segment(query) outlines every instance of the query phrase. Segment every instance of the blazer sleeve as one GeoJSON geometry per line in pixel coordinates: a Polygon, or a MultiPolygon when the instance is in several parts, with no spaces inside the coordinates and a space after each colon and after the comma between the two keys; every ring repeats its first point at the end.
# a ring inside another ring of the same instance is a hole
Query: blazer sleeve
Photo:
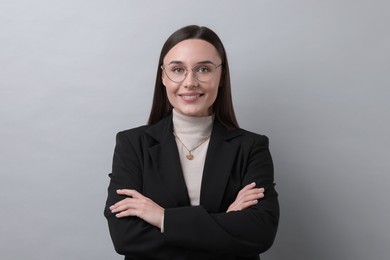
{"type": "Polygon", "coordinates": [[[199,250],[184,249],[173,246],[166,245],[164,241],[164,236],[159,229],[136,217],[116,218],[109,209],[110,206],[126,197],[120,196],[116,193],[116,189],[134,189],[142,193],[142,187],[143,183],[142,178],[142,151],[140,137],[142,133],[142,129],[135,129],[130,135],[123,132],[119,132],[116,137],[116,144],[113,159],[112,173],[109,174],[110,182],[108,189],[108,195],[104,211],[104,214],[107,219],[111,238],[116,252],[122,255],[130,256],[133,260],[154,259],[184,259],[186,254],[187,259],[207,259],[211,252],[206,252],[199,250]]]}
{"type": "Polygon", "coordinates": [[[117,189],[134,189],[142,193],[142,182],[140,158],[141,154],[139,149],[135,147],[137,144],[129,141],[123,132],[119,132],[116,137],[116,144],[113,159],[112,173],[109,174],[110,182],[108,189],[108,194],[104,214],[107,219],[110,233],[115,249],[119,254],[126,255],[130,254],[135,259],[156,259],[156,255],[165,255],[170,252],[161,252],[170,250],[163,247],[163,239],[159,229],[148,224],[139,218],[133,217],[122,218],[118,219],[109,209],[110,206],[125,198],[124,196],[119,196],[116,192],[117,189]]]}
{"type": "Polygon", "coordinates": [[[257,135],[249,142],[241,144],[250,147],[243,166],[244,172],[242,182],[242,186],[256,181],[257,187],[265,187],[265,196],[255,206],[239,211],[224,213],[209,213],[206,209],[201,206],[166,209],[165,214],[164,226],[165,230],[165,239],[168,244],[188,248],[205,250],[219,254],[225,253],[235,255],[246,256],[259,254],[269,249],[273,243],[276,235],[279,219],[279,206],[277,197],[278,195],[274,188],[273,164],[268,145],[268,138],[264,136],[257,135]]]}

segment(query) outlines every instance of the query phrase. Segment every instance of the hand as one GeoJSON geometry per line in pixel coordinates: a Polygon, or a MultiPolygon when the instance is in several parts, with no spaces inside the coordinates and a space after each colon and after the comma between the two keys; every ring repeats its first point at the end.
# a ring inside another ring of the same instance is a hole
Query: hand
{"type": "Polygon", "coordinates": [[[121,195],[130,196],[114,204],[110,209],[112,213],[117,213],[115,217],[120,218],[131,216],[135,216],[140,218],[152,225],[161,228],[162,223],[164,215],[164,209],[150,199],[144,196],[140,193],[135,190],[127,189],[120,189],[122,190],[117,190],[117,194],[121,195]]]}
{"type": "Polygon", "coordinates": [[[227,212],[236,211],[240,211],[254,205],[258,203],[258,200],[264,197],[264,188],[256,188],[256,183],[252,183],[247,185],[239,191],[235,201],[230,205],[227,211],[227,212]]]}

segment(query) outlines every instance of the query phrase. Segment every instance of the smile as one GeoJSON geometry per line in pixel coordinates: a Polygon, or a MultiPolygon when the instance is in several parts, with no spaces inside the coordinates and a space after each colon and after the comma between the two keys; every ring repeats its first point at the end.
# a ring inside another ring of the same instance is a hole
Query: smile
{"type": "Polygon", "coordinates": [[[196,99],[203,95],[204,94],[195,94],[191,95],[179,95],[180,97],[186,101],[191,101],[196,99]]]}

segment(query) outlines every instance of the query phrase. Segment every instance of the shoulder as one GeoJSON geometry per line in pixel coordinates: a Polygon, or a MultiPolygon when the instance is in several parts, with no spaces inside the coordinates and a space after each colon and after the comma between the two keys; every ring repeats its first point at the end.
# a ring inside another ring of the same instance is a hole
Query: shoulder
{"type": "Polygon", "coordinates": [[[235,137],[231,140],[234,141],[238,142],[242,145],[246,145],[251,146],[254,144],[260,144],[268,146],[269,142],[269,140],[268,136],[250,131],[241,128],[237,128],[239,129],[231,130],[231,135],[235,137]]]}
{"type": "Polygon", "coordinates": [[[144,126],[139,126],[134,128],[123,130],[117,133],[116,138],[119,139],[136,140],[138,139],[145,134],[145,132],[148,128],[150,126],[146,125],[142,125],[144,126]]]}
{"type": "Polygon", "coordinates": [[[143,125],[134,128],[123,130],[117,133],[116,138],[116,144],[119,145],[131,146],[135,149],[142,149],[140,148],[146,145],[149,146],[154,144],[156,139],[150,136],[150,132],[150,128],[151,129],[153,125],[143,125]]]}
{"type": "Polygon", "coordinates": [[[269,140],[268,136],[264,135],[265,134],[260,134],[246,130],[242,129],[239,130],[243,131],[245,138],[249,140],[264,142],[269,142],[269,140]]]}
{"type": "Polygon", "coordinates": [[[249,156],[248,158],[252,156],[257,156],[260,154],[264,154],[269,152],[269,140],[266,135],[257,133],[240,128],[234,130],[230,130],[232,138],[229,140],[225,140],[237,147],[236,149],[240,151],[241,154],[245,157],[249,156]]]}
{"type": "Polygon", "coordinates": [[[270,154],[269,139],[266,135],[257,133],[242,129],[238,130],[243,134],[241,134],[239,139],[236,144],[240,147],[240,150],[244,156],[248,156],[248,158],[255,158],[263,160],[264,158],[272,160],[270,154]]]}
{"type": "Polygon", "coordinates": [[[143,147],[145,132],[148,128],[148,126],[144,125],[145,126],[140,126],[135,128],[124,130],[121,131],[116,134],[116,141],[115,152],[119,154],[126,154],[130,153],[132,154],[136,154],[140,153],[143,149],[142,147],[143,147]]]}
{"type": "Polygon", "coordinates": [[[266,135],[262,134],[255,133],[242,128],[229,129],[223,126],[220,122],[216,120],[214,126],[212,134],[212,139],[213,137],[217,140],[223,140],[230,143],[240,147],[245,150],[251,149],[255,146],[268,147],[269,141],[268,137],[266,135]]]}
{"type": "Polygon", "coordinates": [[[167,133],[172,133],[172,120],[171,115],[167,117],[162,119],[158,122],[154,124],[150,125],[144,125],[129,129],[121,131],[117,133],[117,140],[127,139],[129,141],[133,143],[136,142],[150,142],[154,143],[155,141],[159,142],[166,137],[167,133]]]}

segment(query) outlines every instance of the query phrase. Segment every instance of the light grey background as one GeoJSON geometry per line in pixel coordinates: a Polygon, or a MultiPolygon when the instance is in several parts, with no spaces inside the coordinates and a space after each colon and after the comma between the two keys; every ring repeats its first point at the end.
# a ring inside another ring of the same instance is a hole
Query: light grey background
{"type": "Polygon", "coordinates": [[[205,25],[215,30],[223,40],[230,59],[235,109],[242,127],[269,136],[281,206],[280,228],[274,245],[262,258],[268,260],[388,259],[390,240],[389,188],[390,184],[390,100],[389,1],[330,0],[196,1],[66,0],[0,0],[0,175],[0,256],[1,260],[18,259],[122,259],[113,249],[103,212],[116,132],[146,123],[150,108],[159,52],[164,41],[174,30],[189,24],[205,25]]]}

